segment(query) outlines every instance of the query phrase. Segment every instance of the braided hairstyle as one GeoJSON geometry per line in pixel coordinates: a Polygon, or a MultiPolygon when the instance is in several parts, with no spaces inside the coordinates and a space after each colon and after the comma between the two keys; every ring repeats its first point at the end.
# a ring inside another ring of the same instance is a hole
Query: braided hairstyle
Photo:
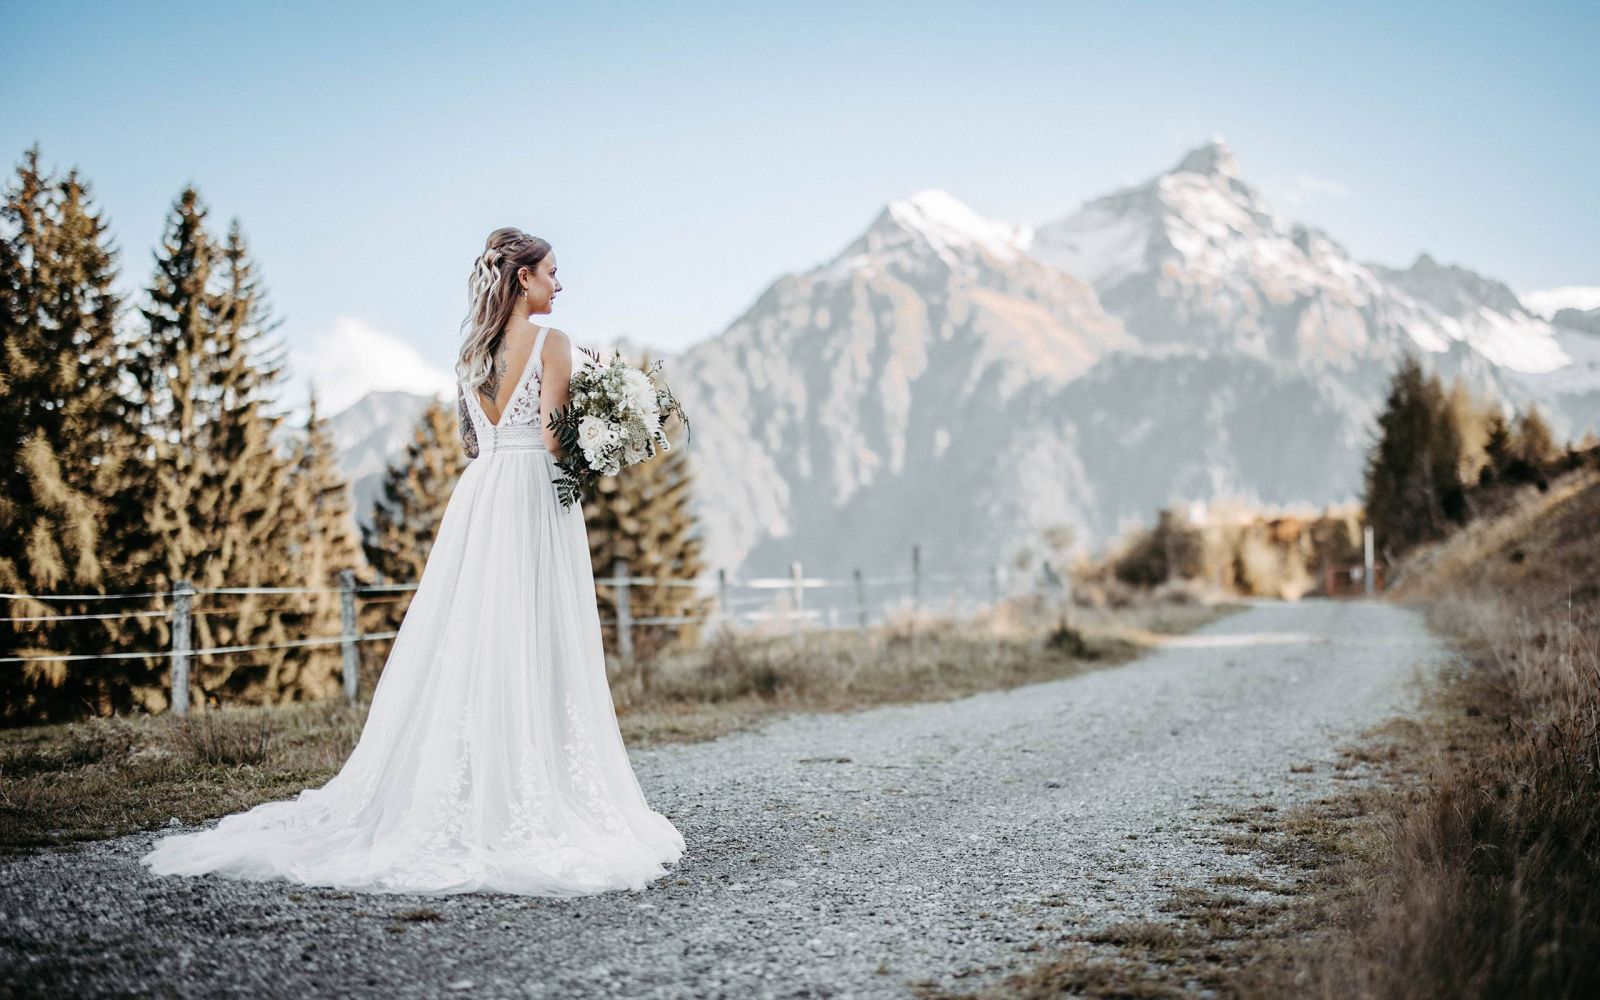
{"type": "Polygon", "coordinates": [[[516,275],[521,267],[535,268],[551,250],[550,244],[515,227],[503,227],[492,232],[487,239],[485,249],[474,262],[468,280],[469,310],[462,324],[466,331],[456,367],[457,377],[467,380],[467,391],[475,391],[489,376],[493,353],[514,310],[519,293],[516,275]]]}

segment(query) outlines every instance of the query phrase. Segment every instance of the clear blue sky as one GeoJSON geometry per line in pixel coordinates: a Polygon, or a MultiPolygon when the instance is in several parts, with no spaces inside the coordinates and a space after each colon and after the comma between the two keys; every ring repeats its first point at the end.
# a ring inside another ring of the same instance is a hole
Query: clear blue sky
{"type": "Polygon", "coordinates": [[[552,321],[584,344],[623,335],[674,348],[720,331],[780,273],[812,266],[843,248],[890,198],[942,186],[984,214],[1011,222],[1046,222],[1097,195],[1169,168],[1185,150],[1219,133],[1283,215],[1322,225],[1364,259],[1404,265],[1422,249],[1528,289],[1600,282],[1600,3],[982,3],[617,4],[449,3],[4,3],[0,61],[0,145],[13,165],[36,139],[49,165],[82,169],[111,219],[129,289],[146,281],[165,212],[185,182],[197,184],[220,230],[236,215],[252,240],[303,380],[334,381],[332,404],[369,385],[419,387],[448,374],[457,345],[467,269],[490,229],[510,223],[552,240],[566,288],[552,321]]]}

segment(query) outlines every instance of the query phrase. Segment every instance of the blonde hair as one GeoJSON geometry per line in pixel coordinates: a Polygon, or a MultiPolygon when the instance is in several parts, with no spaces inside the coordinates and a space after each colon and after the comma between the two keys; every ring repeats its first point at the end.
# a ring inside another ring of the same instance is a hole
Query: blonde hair
{"type": "Polygon", "coordinates": [[[536,268],[552,248],[549,243],[513,227],[503,227],[492,232],[487,239],[485,248],[474,263],[468,280],[469,308],[462,325],[466,330],[456,368],[458,378],[466,380],[468,391],[474,391],[488,378],[493,353],[513,312],[518,294],[516,275],[520,267],[536,268]]]}

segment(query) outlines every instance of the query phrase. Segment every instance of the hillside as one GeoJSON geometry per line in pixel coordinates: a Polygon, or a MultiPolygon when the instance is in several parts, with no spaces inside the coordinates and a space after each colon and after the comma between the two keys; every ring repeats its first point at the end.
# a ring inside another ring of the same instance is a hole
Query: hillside
{"type": "Polygon", "coordinates": [[[1592,462],[1555,480],[1544,493],[1528,485],[1498,500],[1498,512],[1471,522],[1440,543],[1420,549],[1405,560],[1395,578],[1395,596],[1423,600],[1504,595],[1522,605],[1600,609],[1600,463],[1592,462]]]}

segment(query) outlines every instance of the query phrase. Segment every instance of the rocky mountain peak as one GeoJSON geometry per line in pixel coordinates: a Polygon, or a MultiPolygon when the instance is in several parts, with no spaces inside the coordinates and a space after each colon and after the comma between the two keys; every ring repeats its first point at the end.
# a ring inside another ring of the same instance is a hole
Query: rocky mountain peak
{"type": "Polygon", "coordinates": [[[1390,280],[1413,296],[1429,303],[1445,315],[1456,317],[1473,314],[1484,306],[1506,316],[1519,316],[1526,311],[1515,293],[1504,283],[1459,266],[1443,264],[1426,252],[1421,252],[1409,268],[1401,270],[1382,269],[1390,280]]]}
{"type": "Polygon", "coordinates": [[[900,251],[929,252],[954,265],[981,253],[1001,262],[1012,262],[1024,257],[1022,249],[1031,238],[1031,227],[1007,224],[986,218],[944,189],[928,188],[889,202],[866,231],[842,252],[840,259],[847,262],[858,259],[863,255],[877,255],[900,251]]]}
{"type": "Polygon", "coordinates": [[[1239,172],[1237,162],[1231,149],[1221,136],[1213,136],[1208,142],[1189,151],[1170,173],[1192,173],[1239,178],[1239,172]]]}

